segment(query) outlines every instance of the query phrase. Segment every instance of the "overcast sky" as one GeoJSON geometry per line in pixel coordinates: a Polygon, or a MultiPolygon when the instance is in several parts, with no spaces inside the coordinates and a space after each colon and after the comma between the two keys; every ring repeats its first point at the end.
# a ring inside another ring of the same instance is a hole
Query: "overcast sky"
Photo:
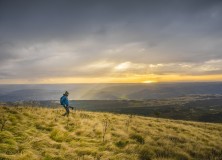
{"type": "Polygon", "coordinates": [[[39,0],[0,0],[0,83],[71,83],[112,82],[177,81],[222,81],[222,0],[210,0],[108,0],[39,0]]]}

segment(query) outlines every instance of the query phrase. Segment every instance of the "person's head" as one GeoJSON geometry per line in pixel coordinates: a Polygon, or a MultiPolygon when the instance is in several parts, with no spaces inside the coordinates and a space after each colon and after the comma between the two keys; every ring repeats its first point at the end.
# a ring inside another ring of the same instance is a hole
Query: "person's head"
{"type": "Polygon", "coordinates": [[[66,92],[62,95],[68,96],[69,94],[69,92],[68,91],[64,91],[66,92]]]}

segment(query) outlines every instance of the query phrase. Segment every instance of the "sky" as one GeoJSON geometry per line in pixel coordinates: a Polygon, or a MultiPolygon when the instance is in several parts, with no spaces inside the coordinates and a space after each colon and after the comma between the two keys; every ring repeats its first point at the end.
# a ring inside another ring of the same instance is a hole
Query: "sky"
{"type": "Polygon", "coordinates": [[[0,0],[0,83],[14,84],[21,83],[27,84],[31,83],[138,83],[167,82],[222,81],[222,0],[18,0],[0,0]]]}

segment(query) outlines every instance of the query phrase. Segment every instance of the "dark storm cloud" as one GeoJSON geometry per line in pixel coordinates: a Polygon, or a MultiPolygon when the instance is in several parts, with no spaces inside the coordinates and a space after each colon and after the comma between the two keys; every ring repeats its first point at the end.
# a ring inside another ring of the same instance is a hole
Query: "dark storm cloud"
{"type": "Polygon", "coordinates": [[[0,57],[1,75],[10,75],[15,77],[30,77],[35,73],[37,77],[58,76],[58,71],[60,76],[80,76],[96,74],[101,75],[105,71],[110,71],[110,68],[101,68],[103,69],[87,72],[81,72],[78,68],[83,68],[88,65],[95,62],[104,60],[119,63],[127,62],[151,64],[164,63],[199,63],[215,59],[222,59],[222,19],[222,1],[210,0],[129,0],[104,0],[84,0],[79,1],[73,0],[25,0],[16,1],[6,0],[0,0],[0,57]]]}
{"type": "MultiPolygon", "coordinates": [[[[132,38],[140,39],[140,36],[146,32],[150,33],[153,31],[165,32],[161,30],[165,28],[181,29],[179,30],[182,32],[187,30],[185,29],[211,31],[216,29],[220,30],[221,22],[219,22],[221,13],[221,1],[202,1],[204,0],[188,1],[177,0],[153,1],[142,0],[136,1],[129,0],[121,1],[75,1],[62,0],[58,1],[49,0],[43,1],[44,0],[36,1],[31,0],[27,1],[5,1],[7,0],[1,2],[0,15],[1,31],[5,31],[2,35],[10,38],[26,38],[26,37],[35,39],[39,34],[40,38],[60,38],[64,36],[66,38],[70,33],[79,36],[83,36],[83,38],[90,33],[93,34],[105,34],[107,29],[109,29],[109,25],[113,25],[123,23],[126,30],[133,31],[140,29],[145,32],[138,32],[139,36],[132,38]],[[182,29],[180,25],[185,25],[182,29]],[[205,25],[210,22],[212,24],[205,25]]],[[[170,34],[176,30],[171,30],[172,31],[165,34],[170,34]]]]}

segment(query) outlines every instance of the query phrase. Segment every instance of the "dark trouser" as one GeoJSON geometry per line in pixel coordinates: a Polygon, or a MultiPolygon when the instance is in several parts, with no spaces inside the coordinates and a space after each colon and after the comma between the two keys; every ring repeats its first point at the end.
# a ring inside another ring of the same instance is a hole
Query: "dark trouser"
{"type": "Polygon", "coordinates": [[[62,107],[64,107],[66,111],[63,115],[63,116],[67,116],[65,115],[69,116],[69,111],[70,113],[69,108],[69,106],[62,105],[64,106],[62,107]]]}

